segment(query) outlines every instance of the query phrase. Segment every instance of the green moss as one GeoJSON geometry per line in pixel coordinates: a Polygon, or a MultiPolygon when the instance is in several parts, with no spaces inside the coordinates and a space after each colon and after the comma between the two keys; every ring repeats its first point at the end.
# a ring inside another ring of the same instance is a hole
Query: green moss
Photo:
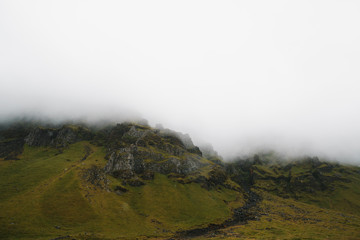
{"type": "Polygon", "coordinates": [[[264,215],[260,217],[258,221],[250,221],[245,225],[239,225],[230,227],[219,231],[215,237],[209,235],[202,237],[194,238],[197,239],[207,239],[211,236],[211,239],[288,239],[360,239],[360,233],[359,229],[360,225],[360,217],[353,215],[347,215],[340,212],[329,210],[325,210],[315,206],[298,202],[291,199],[283,199],[265,192],[261,192],[263,199],[260,205],[261,210],[264,215]]]}
{"type": "Polygon", "coordinates": [[[311,204],[314,204],[320,207],[342,211],[346,213],[356,214],[360,215],[360,187],[359,189],[360,181],[359,168],[352,166],[341,166],[333,165],[331,171],[327,172],[321,172],[318,170],[324,167],[328,167],[328,163],[324,163],[315,168],[310,163],[301,161],[291,166],[291,170],[283,168],[272,168],[271,165],[255,165],[254,170],[260,177],[260,179],[256,179],[255,184],[256,187],[269,191],[277,195],[292,197],[300,201],[311,204]],[[311,187],[315,184],[324,184],[324,189],[322,190],[317,187],[311,187]],[[289,185],[286,180],[289,176],[290,170],[291,172],[291,177],[289,185]],[[280,180],[275,181],[276,177],[280,180]],[[342,177],[346,175],[346,179],[342,177]]]}
{"type": "MultiPolygon", "coordinates": [[[[57,149],[25,146],[24,152],[17,161],[0,161],[0,239],[51,239],[56,237],[69,235],[76,239],[104,239],[169,238],[177,231],[208,225],[210,223],[219,223],[230,217],[234,208],[242,206],[245,202],[242,193],[221,187],[206,190],[199,184],[187,180],[192,177],[196,178],[200,175],[208,177],[215,164],[204,158],[199,159],[205,166],[183,180],[188,184],[182,184],[164,175],[156,174],[154,180],[146,180],[144,186],[136,187],[126,186],[127,192],[119,195],[112,191],[118,186],[122,186],[122,180],[107,176],[109,183],[107,187],[95,186],[83,178],[85,171],[93,166],[103,169],[107,161],[105,159],[106,150],[84,141],[71,145],[60,153],[57,149]],[[90,154],[84,161],[83,158],[85,154],[90,154]]],[[[340,177],[344,174],[350,181],[336,181],[331,185],[334,189],[315,193],[297,192],[295,196],[303,203],[289,199],[282,199],[267,192],[272,189],[274,193],[287,190],[283,182],[277,182],[277,178],[283,179],[289,175],[289,171],[278,166],[264,164],[254,166],[254,172],[265,179],[257,179],[255,186],[264,199],[258,210],[263,214],[258,221],[251,221],[246,225],[236,226],[220,231],[224,233],[217,239],[231,239],[248,238],[271,239],[360,239],[360,209],[359,168],[351,167],[335,167],[331,172],[323,173],[327,176],[340,177]]],[[[297,164],[291,171],[294,176],[312,173],[308,165],[297,164]]],[[[165,160],[173,156],[155,147],[138,147],[142,151],[152,151],[163,156],[165,160]]],[[[224,183],[235,189],[241,186],[228,178],[224,183]]],[[[188,157],[200,157],[190,153],[181,157],[184,161],[188,157]]]]}
{"type": "Polygon", "coordinates": [[[25,146],[24,152],[18,161],[0,161],[0,170],[0,234],[3,239],[49,239],[61,236],[70,235],[77,239],[84,239],[84,232],[100,239],[112,239],[121,237],[128,239],[144,236],[171,236],[176,231],[214,222],[220,222],[231,216],[231,208],[243,204],[242,195],[238,192],[227,189],[221,189],[209,191],[194,183],[188,184],[181,184],[170,179],[163,175],[157,174],[154,180],[147,180],[145,186],[137,187],[125,186],[129,191],[120,196],[113,192],[116,186],[122,186],[122,181],[107,175],[109,182],[107,189],[98,187],[88,182],[82,177],[85,171],[95,165],[100,169],[104,167],[107,162],[104,158],[106,152],[104,148],[92,145],[85,141],[70,145],[60,154],[57,149],[25,146]],[[82,160],[88,148],[91,148],[90,154],[86,159],[82,160]]]}
{"type": "Polygon", "coordinates": [[[75,175],[73,170],[61,178],[42,195],[41,204],[41,210],[42,214],[48,218],[51,222],[64,226],[71,227],[75,225],[83,224],[86,222],[95,220],[97,218],[95,214],[88,201],[81,194],[78,181],[74,175],[75,175]]]}
{"type": "Polygon", "coordinates": [[[214,190],[208,191],[202,188],[197,184],[193,183],[189,184],[182,184],[172,181],[165,176],[160,174],[156,174],[154,181],[148,182],[145,186],[137,188],[131,188],[131,193],[123,195],[123,198],[140,214],[151,216],[164,224],[168,228],[174,229],[179,228],[188,228],[195,225],[200,225],[212,222],[219,222],[232,215],[230,210],[224,201],[234,201],[238,195],[236,192],[225,189],[219,192],[214,190]]]}

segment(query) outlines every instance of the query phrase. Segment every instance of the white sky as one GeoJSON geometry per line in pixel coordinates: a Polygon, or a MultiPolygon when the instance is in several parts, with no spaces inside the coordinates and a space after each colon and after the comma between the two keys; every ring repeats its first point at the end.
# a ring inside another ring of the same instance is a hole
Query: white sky
{"type": "Polygon", "coordinates": [[[360,162],[360,2],[347,0],[301,1],[183,1],[32,1],[0,0],[0,116],[4,118],[14,115],[33,112],[55,117],[95,116],[99,117],[114,116],[130,112],[139,113],[153,124],[160,122],[166,127],[190,133],[195,139],[209,141],[221,154],[245,153],[265,146],[289,152],[307,152],[311,154],[326,154],[330,156],[360,162]]]}

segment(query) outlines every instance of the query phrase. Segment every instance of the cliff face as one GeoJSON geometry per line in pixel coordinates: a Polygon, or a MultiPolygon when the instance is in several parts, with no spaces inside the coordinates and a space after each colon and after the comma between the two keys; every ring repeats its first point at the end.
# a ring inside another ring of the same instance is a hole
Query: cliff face
{"type": "Polygon", "coordinates": [[[27,135],[24,142],[30,146],[50,146],[59,148],[68,146],[70,144],[83,140],[88,140],[92,139],[93,135],[90,130],[86,129],[86,128],[68,125],[66,125],[60,128],[47,128],[37,127],[30,131],[31,132],[27,135]]]}
{"type": "Polygon", "coordinates": [[[155,173],[168,174],[173,173],[183,175],[189,174],[209,164],[202,156],[201,151],[193,143],[189,135],[180,133],[167,129],[154,129],[148,126],[130,123],[122,123],[112,127],[108,127],[98,130],[90,130],[84,126],[66,125],[59,127],[44,127],[39,125],[26,128],[14,139],[8,136],[14,136],[14,132],[6,134],[0,134],[0,157],[9,159],[14,158],[21,153],[25,144],[34,147],[47,147],[63,149],[77,142],[86,140],[91,142],[96,145],[106,147],[106,153],[107,163],[103,171],[118,178],[129,179],[136,178],[151,178],[155,173]]]}
{"type": "Polygon", "coordinates": [[[108,162],[105,168],[106,172],[115,176],[126,179],[136,177],[142,177],[151,175],[155,173],[170,174],[168,173],[184,174],[188,174],[208,164],[203,161],[200,150],[192,144],[184,143],[180,137],[174,133],[169,134],[159,130],[137,125],[125,126],[127,125],[119,125],[109,133],[109,136],[117,135],[117,144],[108,141],[108,162]],[[127,129],[121,132],[120,129],[127,129]]]}
{"type": "Polygon", "coordinates": [[[201,157],[197,155],[189,154],[185,152],[179,155],[167,155],[168,152],[161,153],[158,149],[145,149],[142,147],[137,147],[136,145],[132,145],[127,148],[121,148],[112,151],[105,169],[106,173],[115,173],[119,176],[123,176],[126,178],[129,176],[133,176],[136,174],[142,174],[146,170],[166,174],[172,173],[183,174],[188,174],[196,170],[205,165],[206,164],[201,163],[201,157]]]}
{"type": "Polygon", "coordinates": [[[23,151],[24,141],[23,139],[14,139],[12,140],[7,140],[0,142],[0,158],[3,158],[7,160],[16,160],[18,155],[23,151]]]}
{"type": "Polygon", "coordinates": [[[26,123],[19,122],[9,126],[0,126],[0,158],[3,158],[7,160],[16,159],[23,152],[24,144],[35,147],[40,147],[38,146],[47,147],[64,148],[74,143],[84,140],[90,140],[94,138],[95,133],[86,128],[81,126],[67,125],[60,127],[44,127],[40,124],[26,123]]]}
{"type": "Polygon", "coordinates": [[[25,141],[24,140],[24,139],[27,135],[29,132],[29,128],[30,127],[21,125],[13,124],[15,125],[5,126],[0,126],[0,158],[4,158],[6,160],[14,160],[18,159],[18,155],[22,153],[25,141]]]}
{"type": "Polygon", "coordinates": [[[314,204],[321,207],[331,208],[349,212],[350,213],[360,213],[360,205],[358,198],[360,192],[354,187],[356,183],[360,178],[360,172],[359,167],[348,165],[342,165],[338,163],[322,161],[317,157],[301,157],[294,159],[285,159],[272,153],[258,155],[245,159],[238,159],[225,165],[227,176],[235,182],[247,189],[253,188],[285,198],[290,198],[307,203],[314,204]],[[351,193],[344,194],[347,190],[345,189],[351,189],[351,193]]]}
{"type": "Polygon", "coordinates": [[[301,160],[287,162],[277,156],[270,154],[262,154],[246,159],[238,159],[230,163],[223,163],[211,146],[203,147],[204,154],[193,143],[189,135],[162,128],[152,128],[148,126],[131,123],[122,123],[115,126],[110,126],[100,129],[92,130],[80,125],[66,125],[58,127],[44,127],[40,125],[16,125],[6,128],[0,128],[0,157],[5,160],[18,159],[22,152],[25,144],[34,147],[39,146],[58,149],[61,151],[79,141],[86,141],[100,147],[105,148],[106,162],[101,168],[102,172],[127,182],[135,182],[141,185],[140,181],[153,179],[156,173],[172,176],[183,183],[196,182],[208,189],[219,185],[238,190],[239,185],[246,189],[256,187],[284,197],[301,198],[308,194],[332,192],[339,184],[350,182],[349,178],[344,177],[352,174],[345,172],[344,168],[332,163],[321,162],[318,158],[305,158],[301,160]],[[237,185],[230,184],[229,180],[237,185]]]}

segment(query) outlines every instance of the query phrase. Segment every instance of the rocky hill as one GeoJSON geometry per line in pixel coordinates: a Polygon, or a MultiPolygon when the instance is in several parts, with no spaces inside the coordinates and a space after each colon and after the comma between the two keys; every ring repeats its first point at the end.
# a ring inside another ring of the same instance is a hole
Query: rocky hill
{"type": "Polygon", "coordinates": [[[18,122],[0,126],[0,239],[132,239],[235,238],[274,238],[278,239],[305,238],[319,239],[330,238],[356,239],[360,237],[360,168],[320,160],[316,157],[306,157],[295,159],[285,159],[273,153],[258,154],[246,159],[237,158],[225,163],[211,147],[203,148],[204,153],[194,144],[188,135],[160,127],[154,128],[139,123],[124,123],[99,127],[80,124],[65,124],[61,125],[25,122],[18,122]]]}

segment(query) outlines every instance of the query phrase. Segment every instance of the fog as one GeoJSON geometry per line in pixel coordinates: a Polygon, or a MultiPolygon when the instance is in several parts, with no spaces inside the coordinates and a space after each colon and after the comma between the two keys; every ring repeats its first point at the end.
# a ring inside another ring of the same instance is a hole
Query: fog
{"type": "Polygon", "coordinates": [[[264,149],[274,149],[285,153],[319,155],[340,160],[360,163],[360,13],[360,1],[354,1],[142,1],[33,1],[1,0],[0,8],[0,120],[27,115],[56,119],[83,118],[90,120],[144,118],[152,125],[162,123],[165,127],[190,134],[196,143],[210,142],[220,154],[227,157],[239,154],[245,154],[264,149]]]}

